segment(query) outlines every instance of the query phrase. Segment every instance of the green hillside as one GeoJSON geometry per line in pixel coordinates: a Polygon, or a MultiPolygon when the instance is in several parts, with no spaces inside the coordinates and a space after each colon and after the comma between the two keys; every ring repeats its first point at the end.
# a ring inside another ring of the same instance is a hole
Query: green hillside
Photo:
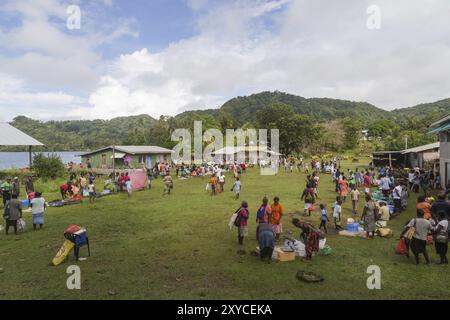
{"type": "MultiPolygon", "coordinates": [[[[75,120],[42,122],[22,116],[16,117],[11,124],[21,130],[41,141],[47,146],[47,150],[61,151],[72,150],[92,150],[106,145],[117,144],[154,144],[168,147],[172,146],[170,135],[174,128],[193,128],[193,121],[203,121],[203,128],[216,128],[224,131],[229,128],[265,126],[258,122],[258,115],[262,110],[279,106],[287,106],[305,120],[320,124],[327,129],[318,136],[316,142],[328,145],[333,145],[337,148],[341,145],[352,145],[349,140],[356,141],[354,137],[347,136],[336,144],[335,137],[347,127],[347,132],[357,132],[364,128],[369,130],[369,135],[381,141],[375,148],[400,149],[404,139],[397,138],[408,135],[410,147],[434,141],[436,137],[427,134],[429,124],[450,112],[450,99],[389,111],[384,110],[368,103],[325,98],[313,98],[309,99],[276,91],[274,92],[264,92],[244,97],[233,98],[217,109],[186,111],[174,117],[162,117],[157,120],[147,115],[143,115],[117,118],[110,120],[75,120]],[[334,122],[333,126],[325,125],[330,122],[334,122]]],[[[17,149],[4,149],[4,151],[17,149]]]]}

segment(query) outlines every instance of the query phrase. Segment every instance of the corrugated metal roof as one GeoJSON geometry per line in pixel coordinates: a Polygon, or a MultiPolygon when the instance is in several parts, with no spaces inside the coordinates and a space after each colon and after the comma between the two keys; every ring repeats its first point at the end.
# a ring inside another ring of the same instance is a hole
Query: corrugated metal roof
{"type": "Polygon", "coordinates": [[[430,127],[435,127],[441,124],[449,121],[450,119],[450,114],[447,114],[447,115],[440,119],[430,125],[430,127]]]}
{"type": "Polygon", "coordinates": [[[3,146],[45,146],[42,143],[7,123],[0,122],[0,145],[3,146]]]}
{"type": "Polygon", "coordinates": [[[436,142],[436,143],[429,144],[408,149],[402,151],[402,154],[413,153],[421,152],[438,148],[440,147],[440,142],[436,142]]]}
{"type": "MultiPolygon", "coordinates": [[[[117,152],[121,152],[134,155],[135,154],[170,154],[173,152],[172,150],[156,146],[115,146],[115,150],[117,154],[117,152]]],[[[79,156],[85,156],[89,155],[106,150],[111,149],[113,149],[113,146],[109,146],[96,150],[80,154],[79,156]]]]}

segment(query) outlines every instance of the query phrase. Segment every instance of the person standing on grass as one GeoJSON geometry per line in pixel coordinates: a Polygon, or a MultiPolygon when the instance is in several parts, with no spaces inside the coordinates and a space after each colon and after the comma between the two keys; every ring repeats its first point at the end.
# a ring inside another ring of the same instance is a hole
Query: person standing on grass
{"type": "Polygon", "coordinates": [[[338,199],[334,205],[333,208],[333,219],[335,226],[336,231],[337,233],[340,229],[340,225],[338,225],[338,221],[339,223],[341,219],[342,205],[342,201],[339,197],[338,199]]]}
{"type": "Polygon", "coordinates": [[[219,185],[220,187],[219,192],[222,193],[224,192],[225,179],[225,175],[224,175],[221,170],[221,172],[219,174],[219,185]]]}
{"type": "Polygon", "coordinates": [[[265,197],[262,199],[262,203],[257,212],[256,221],[257,224],[268,223],[270,222],[271,214],[272,214],[271,210],[271,206],[268,203],[268,199],[269,198],[265,197]]]}
{"type": "Polygon", "coordinates": [[[232,191],[234,191],[236,196],[236,199],[239,199],[241,190],[241,182],[239,177],[237,177],[235,182],[231,190],[232,191]]]}
{"type": "Polygon", "coordinates": [[[2,183],[1,188],[2,195],[3,199],[3,205],[6,206],[6,202],[10,200],[11,200],[11,190],[12,192],[11,178],[9,177],[7,177],[5,182],[2,183]]]}
{"type": "Polygon", "coordinates": [[[32,201],[31,199],[32,216],[33,226],[34,230],[36,230],[38,224],[41,230],[44,224],[44,212],[46,208],[46,203],[44,198],[43,198],[41,193],[37,192],[36,191],[35,197],[32,201]]]}
{"type": "Polygon", "coordinates": [[[427,200],[426,196],[419,196],[417,202],[416,209],[422,209],[424,212],[424,219],[429,220],[432,218],[431,211],[431,205],[427,200]]]}
{"type": "Polygon", "coordinates": [[[28,175],[25,183],[25,187],[26,193],[27,195],[35,191],[34,188],[33,177],[30,175],[28,175]]]}
{"type": "Polygon", "coordinates": [[[130,178],[128,178],[125,183],[128,196],[129,197],[131,197],[132,193],[132,183],[130,178]]]}
{"type": "Polygon", "coordinates": [[[434,233],[434,239],[436,252],[440,257],[440,264],[449,264],[446,256],[448,249],[448,229],[449,223],[447,219],[446,212],[441,210],[438,214],[438,222],[434,229],[433,227],[434,233]]]}
{"type": "Polygon", "coordinates": [[[380,180],[380,185],[382,193],[385,198],[389,197],[390,192],[391,188],[391,184],[390,186],[391,181],[387,175],[383,175],[380,180]]]}
{"type": "Polygon", "coordinates": [[[370,193],[371,182],[371,178],[369,172],[370,171],[366,171],[366,173],[365,173],[363,178],[363,182],[365,189],[365,193],[370,193]]]}
{"type": "Polygon", "coordinates": [[[397,181],[396,186],[393,190],[392,194],[394,202],[394,205],[396,209],[396,213],[398,214],[398,213],[402,212],[402,204],[401,202],[403,189],[401,183],[397,181]]]}
{"type": "Polygon", "coordinates": [[[417,209],[417,218],[412,219],[407,225],[407,228],[411,227],[415,227],[415,232],[410,244],[411,251],[413,252],[415,259],[416,265],[420,264],[419,263],[419,254],[423,254],[427,265],[430,263],[429,257],[426,249],[427,243],[427,237],[429,232],[433,230],[430,222],[424,218],[424,213],[422,209],[417,209]]]}
{"type": "Polygon", "coordinates": [[[326,235],[327,233],[326,223],[329,222],[328,215],[327,217],[327,212],[326,208],[324,204],[320,204],[321,214],[321,220],[319,228],[319,230],[323,227],[325,231],[326,235]]]}
{"type": "Polygon", "coordinates": [[[352,211],[354,215],[357,215],[358,206],[360,194],[359,190],[357,189],[356,185],[354,185],[350,193],[351,194],[352,204],[352,211]]]}
{"type": "Polygon", "coordinates": [[[363,220],[364,224],[364,229],[366,233],[366,238],[369,239],[373,239],[376,227],[377,215],[377,209],[376,204],[373,200],[370,194],[366,194],[366,203],[364,207],[363,212],[361,219],[363,220]]]}
{"type": "Polygon", "coordinates": [[[244,237],[248,236],[248,219],[249,217],[248,204],[246,201],[242,201],[241,206],[241,207],[238,212],[237,218],[236,218],[238,222],[238,241],[239,245],[243,245],[244,237]]]}
{"type": "Polygon", "coordinates": [[[274,202],[271,206],[271,213],[272,211],[271,218],[271,223],[273,227],[274,232],[276,236],[276,240],[278,241],[281,233],[282,233],[282,227],[281,220],[283,215],[284,209],[284,208],[279,202],[280,198],[277,196],[275,197],[274,198],[274,202]]]}
{"type": "Polygon", "coordinates": [[[80,184],[81,194],[83,195],[87,190],[87,186],[88,182],[86,178],[84,173],[81,173],[80,178],[80,184]]]}
{"type": "Polygon", "coordinates": [[[170,195],[171,189],[173,189],[173,180],[171,176],[169,175],[165,175],[163,179],[164,185],[164,194],[166,194],[170,195]]]}
{"type": "Polygon", "coordinates": [[[212,176],[211,174],[210,182],[209,182],[211,190],[211,195],[216,195],[216,188],[217,182],[217,178],[215,174],[213,174],[212,176]]]}
{"type": "Polygon", "coordinates": [[[153,170],[152,168],[148,168],[146,169],[148,181],[148,189],[151,190],[152,186],[153,174],[153,170]]]}
{"type": "Polygon", "coordinates": [[[344,203],[348,194],[348,186],[349,188],[348,182],[345,176],[343,176],[339,183],[339,194],[344,203]]]}
{"type": "Polygon", "coordinates": [[[446,194],[441,192],[438,196],[437,200],[432,204],[431,209],[431,213],[433,217],[434,220],[438,220],[438,212],[443,210],[446,214],[447,219],[450,219],[450,203],[446,201],[446,194]]]}
{"type": "Polygon", "coordinates": [[[12,195],[10,200],[7,201],[5,206],[4,215],[3,215],[6,221],[5,225],[6,225],[5,231],[7,236],[9,233],[9,227],[13,227],[15,235],[17,235],[17,224],[18,220],[22,218],[22,211],[21,204],[17,199],[17,195],[12,195]]]}
{"type": "Polygon", "coordinates": [[[88,186],[89,200],[90,203],[94,203],[95,199],[96,192],[95,190],[95,186],[93,181],[90,181],[90,182],[88,186]]]}

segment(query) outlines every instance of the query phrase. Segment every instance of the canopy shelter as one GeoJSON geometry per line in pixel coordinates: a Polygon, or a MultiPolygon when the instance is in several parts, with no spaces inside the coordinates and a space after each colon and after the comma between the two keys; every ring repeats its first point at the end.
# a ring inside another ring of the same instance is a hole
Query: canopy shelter
{"type": "Polygon", "coordinates": [[[0,146],[27,146],[29,153],[29,163],[30,169],[32,166],[32,146],[45,146],[42,143],[7,123],[3,122],[0,122],[0,146]]]}

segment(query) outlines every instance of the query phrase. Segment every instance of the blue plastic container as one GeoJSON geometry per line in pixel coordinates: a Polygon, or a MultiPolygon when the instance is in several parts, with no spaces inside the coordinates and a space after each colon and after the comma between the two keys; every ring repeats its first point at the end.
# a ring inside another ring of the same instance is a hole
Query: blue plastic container
{"type": "Polygon", "coordinates": [[[395,207],[392,205],[387,206],[389,207],[390,216],[391,215],[393,215],[396,211],[395,207]]]}
{"type": "Polygon", "coordinates": [[[86,231],[81,233],[75,234],[74,235],[74,242],[76,246],[80,247],[86,244],[87,242],[87,233],[86,231]]]}
{"type": "Polygon", "coordinates": [[[357,223],[353,223],[351,224],[347,224],[347,231],[350,232],[358,232],[358,230],[359,224],[357,223]]]}
{"type": "Polygon", "coordinates": [[[28,207],[29,205],[29,200],[21,200],[20,202],[22,207],[28,207]]]}

